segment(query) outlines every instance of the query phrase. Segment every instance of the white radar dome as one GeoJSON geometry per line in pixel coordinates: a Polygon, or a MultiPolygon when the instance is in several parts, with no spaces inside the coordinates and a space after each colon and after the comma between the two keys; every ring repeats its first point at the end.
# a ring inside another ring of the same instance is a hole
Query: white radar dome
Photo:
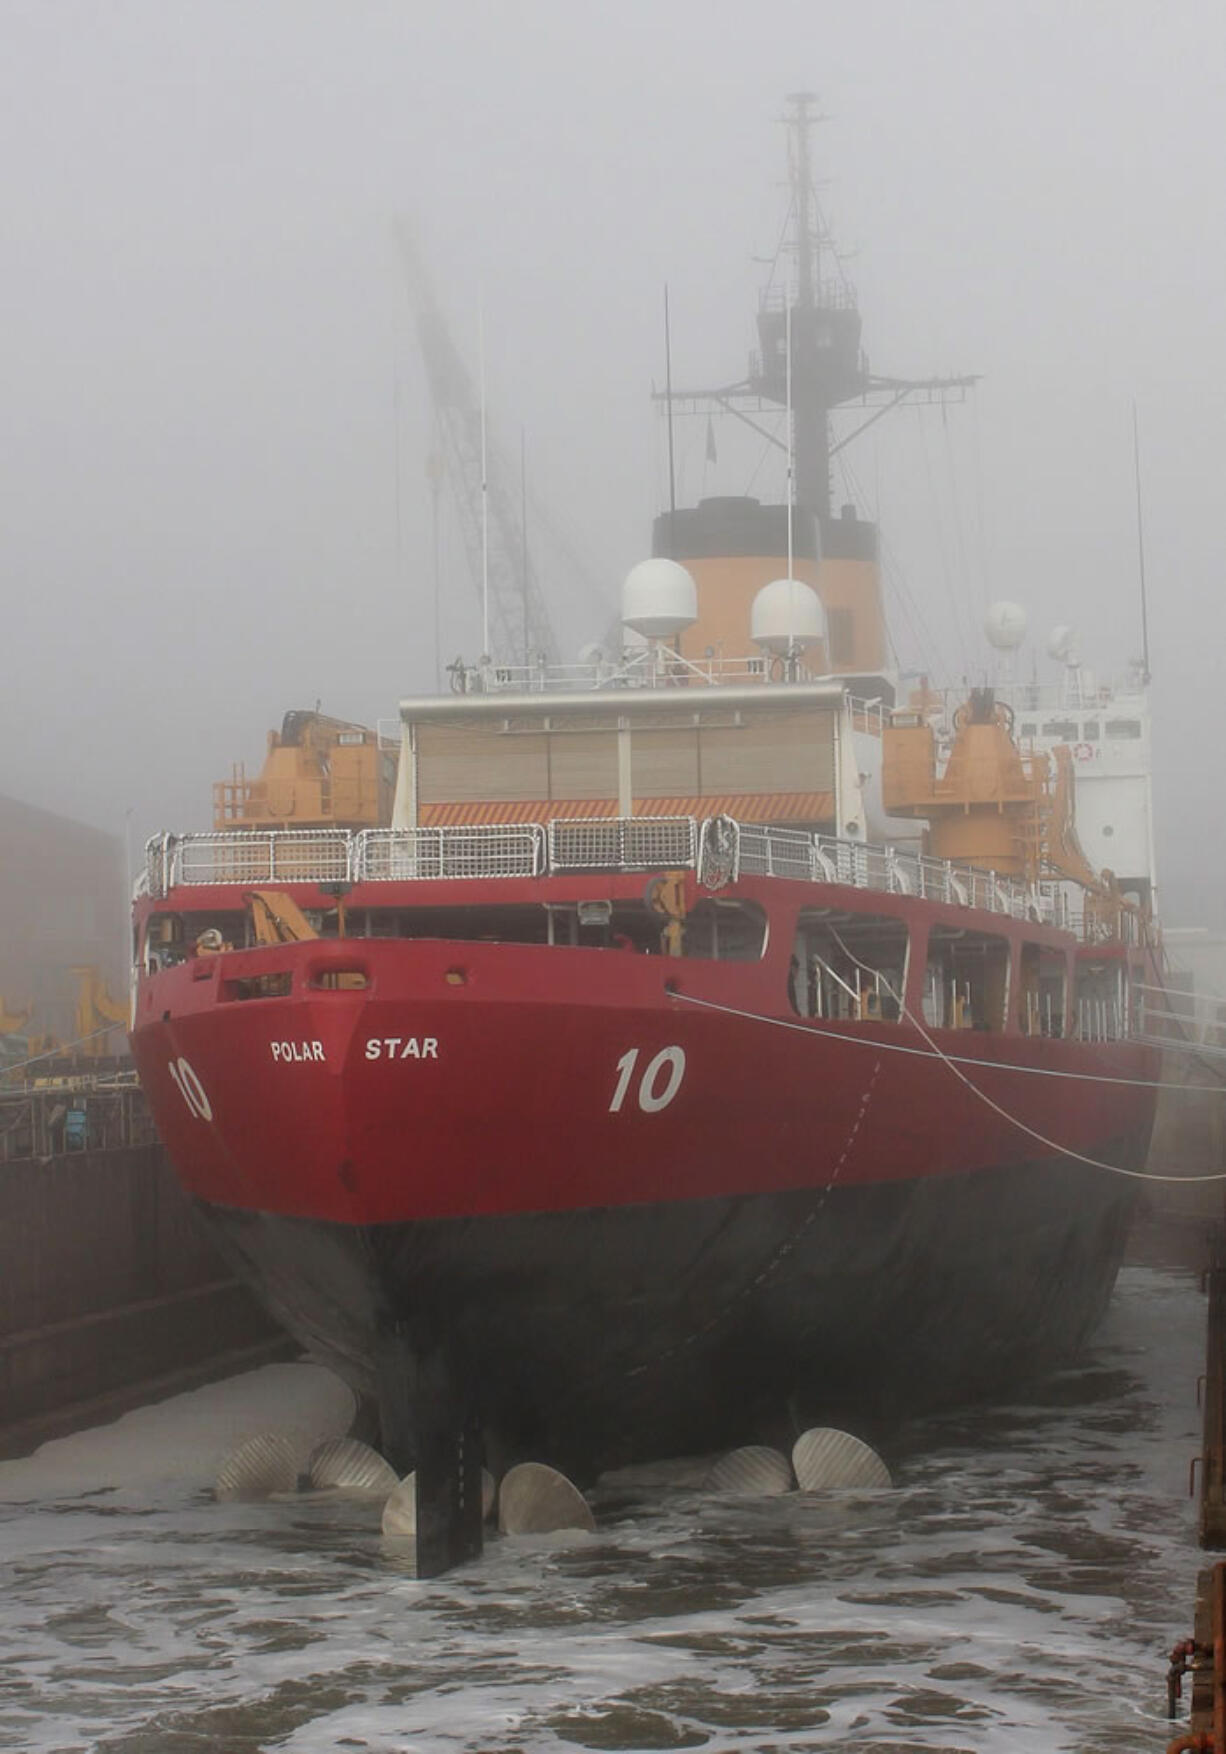
{"type": "Polygon", "coordinates": [[[1011,650],[1017,648],[1022,642],[1027,631],[1028,619],[1025,609],[1013,601],[1000,600],[992,604],[987,611],[984,623],[984,630],[989,643],[998,650],[1011,650]]]}
{"type": "Polygon", "coordinates": [[[825,613],[813,587],[794,579],[778,579],[763,586],[754,597],[751,609],[751,636],[755,643],[773,653],[783,655],[825,638],[825,613]]]}
{"type": "Polygon", "coordinates": [[[648,639],[671,637],[692,625],[697,618],[697,594],[694,579],[682,565],[665,558],[654,558],[639,563],[630,570],[622,586],[622,620],[624,625],[648,639]]]}
{"type": "Polygon", "coordinates": [[[1076,644],[1076,636],[1074,628],[1067,624],[1059,624],[1050,631],[1047,642],[1047,651],[1049,656],[1058,662],[1068,662],[1076,644]]]}

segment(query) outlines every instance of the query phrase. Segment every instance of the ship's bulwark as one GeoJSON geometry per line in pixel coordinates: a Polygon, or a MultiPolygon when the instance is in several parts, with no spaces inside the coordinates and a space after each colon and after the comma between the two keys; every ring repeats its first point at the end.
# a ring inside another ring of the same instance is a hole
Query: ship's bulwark
{"type": "MultiPolygon", "coordinates": [[[[847,1422],[870,1435],[882,1434],[910,1412],[1012,1389],[1075,1353],[1104,1313],[1122,1254],[1135,1183],[1056,1158],[913,1182],[555,1213],[356,1226],[204,1206],[230,1254],[305,1346],[369,1396],[374,1393],[379,1324],[401,1319],[445,1340],[476,1398],[500,1461],[536,1454],[582,1474],[614,1462],[746,1440],[791,1418],[847,1422]]],[[[1144,1161],[1145,1139],[1136,1135],[1103,1143],[1103,1156],[1131,1168],[1144,1161]]]]}

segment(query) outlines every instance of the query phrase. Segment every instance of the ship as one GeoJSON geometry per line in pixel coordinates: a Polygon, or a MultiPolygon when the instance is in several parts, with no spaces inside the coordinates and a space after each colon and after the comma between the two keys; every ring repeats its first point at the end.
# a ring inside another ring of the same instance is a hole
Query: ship
{"type": "MultiPolygon", "coordinates": [[[[1078,840],[1076,805],[1088,708],[1072,741],[1043,733],[1037,694],[990,678],[955,700],[903,685],[889,662],[873,523],[829,499],[832,409],[959,392],[967,381],[872,379],[853,295],[824,278],[807,140],[813,101],[798,97],[790,115],[794,272],[784,295],[763,296],[750,374],[715,398],[789,414],[787,503],[718,496],[659,514],[651,554],[625,581],[622,648],[559,673],[529,648],[452,667],[450,693],[403,700],[396,734],[298,712],[272,736],[263,772],[219,785],[213,830],[153,837],[135,905],[133,1055],[175,1169],[239,1269],[308,1351],[338,1370],[378,1413],[384,1449],[421,1467],[447,1434],[505,1458],[536,1456],[587,1476],[604,1464],[737,1442],[790,1408],[878,1434],[912,1411],[1000,1392],[1078,1352],[1108,1302],[1152,1125],[1160,1058],[1144,1015],[1162,972],[1149,839],[1127,841],[1130,866],[1101,871],[1078,840]]],[[[1001,604],[990,629],[1003,655],[1017,642],[1017,613],[1001,604]]],[[[1148,800],[1148,773],[1126,770],[1125,814],[1148,800]]],[[[668,387],[666,417],[702,404],[668,387]]]]}

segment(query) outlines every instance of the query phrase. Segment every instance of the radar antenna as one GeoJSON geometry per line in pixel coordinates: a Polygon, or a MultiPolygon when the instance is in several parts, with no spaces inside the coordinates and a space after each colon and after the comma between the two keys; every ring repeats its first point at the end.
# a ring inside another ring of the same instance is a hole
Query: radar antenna
{"type": "Polygon", "coordinates": [[[789,235],[784,244],[795,260],[795,286],[767,288],[761,295],[757,320],[759,342],[744,380],[713,390],[664,392],[655,396],[677,414],[709,414],[714,408],[733,415],[784,452],[788,442],[753,418],[787,406],[788,329],[790,311],[791,418],[796,500],[825,519],[831,516],[830,460],[877,419],[906,400],[940,403],[962,401],[976,376],[942,376],[915,380],[873,375],[861,347],[861,321],[855,290],[839,265],[817,197],[812,168],[811,128],[820,118],[815,94],[801,91],[787,97],[789,192],[789,235]],[[851,432],[831,440],[831,412],[855,400],[866,412],[866,418],[851,432]],[[836,271],[825,273],[826,256],[836,271]]]}

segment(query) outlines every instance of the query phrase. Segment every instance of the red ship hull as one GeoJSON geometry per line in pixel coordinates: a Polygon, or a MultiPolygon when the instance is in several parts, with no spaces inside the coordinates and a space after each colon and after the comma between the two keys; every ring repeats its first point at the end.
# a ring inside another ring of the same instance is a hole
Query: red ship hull
{"type": "MultiPolygon", "coordinates": [[[[788,920],[824,888],[773,880],[759,887],[777,929],[760,963],[719,963],[549,945],[394,939],[320,940],[190,959],[142,980],[132,1045],[164,1138],[183,1181],[223,1229],[234,1255],[301,1339],[370,1392],[381,1328],[421,1320],[460,1350],[486,1419],[515,1447],[538,1443],[575,1465],[656,1445],[734,1437],[754,1405],[796,1395],[816,1409],[879,1413],[978,1393],[1075,1350],[1101,1313],[1118,1265],[1133,1183],[1068,1155],[1139,1169],[1149,1144],[1158,1056],[1146,1045],[798,1018],[787,1005],[788,920]],[[286,991],[240,998],[257,978],[286,991]]],[[[893,898],[899,916],[968,920],[967,910],[893,898]]]]}

